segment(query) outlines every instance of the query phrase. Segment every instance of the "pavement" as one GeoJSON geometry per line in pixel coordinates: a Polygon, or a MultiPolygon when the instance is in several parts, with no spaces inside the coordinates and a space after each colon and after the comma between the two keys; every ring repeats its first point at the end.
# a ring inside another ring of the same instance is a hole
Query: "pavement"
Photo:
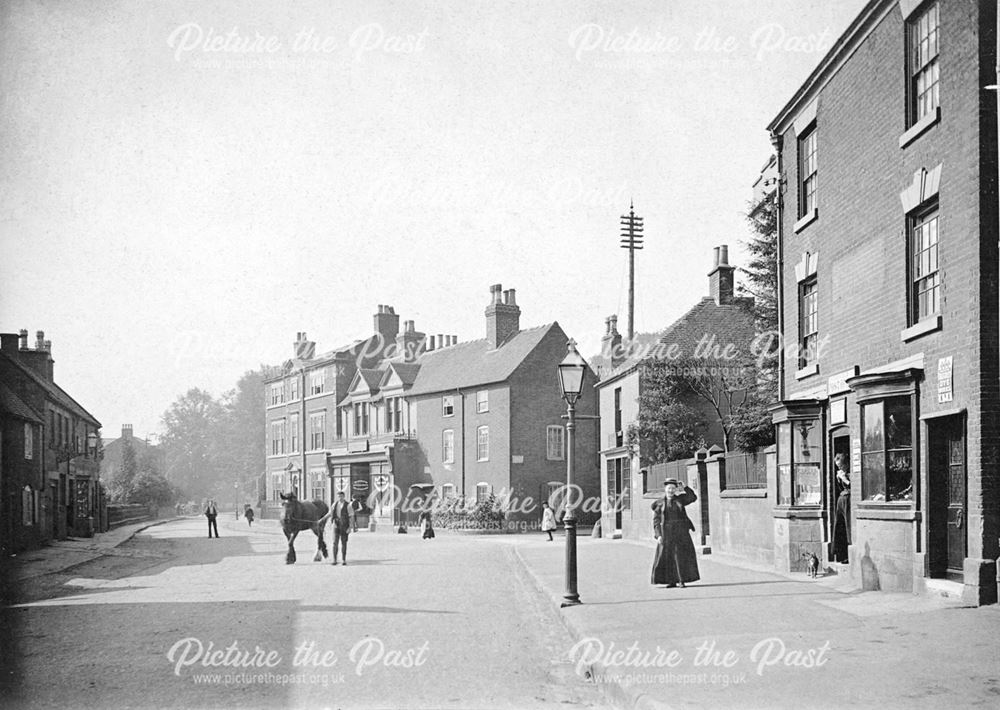
{"type": "Polygon", "coordinates": [[[97,533],[91,538],[70,538],[66,540],[55,540],[40,548],[12,555],[7,560],[7,578],[14,583],[49,574],[57,573],[75,566],[106,555],[129,554],[115,549],[138,533],[151,527],[180,519],[185,516],[175,516],[120,526],[103,533],[97,533]]]}
{"type": "MultiPolygon", "coordinates": [[[[561,619],[576,641],[568,656],[578,673],[598,684],[611,703],[623,708],[768,707],[951,707],[996,706],[1000,699],[1000,644],[1000,610],[996,605],[970,609],[953,599],[857,590],[834,575],[811,579],[804,574],[783,575],[730,558],[699,556],[701,580],[682,588],[658,588],[650,583],[654,543],[583,538],[578,541],[578,588],[583,604],[562,609],[561,619]]],[[[564,539],[555,542],[533,541],[515,546],[517,555],[540,590],[558,607],[564,596],[564,539]]]]}

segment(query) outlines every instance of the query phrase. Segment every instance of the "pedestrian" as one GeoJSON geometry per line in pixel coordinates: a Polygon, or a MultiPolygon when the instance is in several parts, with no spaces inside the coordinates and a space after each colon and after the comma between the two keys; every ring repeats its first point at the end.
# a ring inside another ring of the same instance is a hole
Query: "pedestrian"
{"type": "Polygon", "coordinates": [[[836,486],[839,491],[835,506],[833,537],[833,558],[836,563],[848,563],[848,547],[851,543],[850,518],[850,476],[848,458],[844,453],[839,453],[834,456],[836,486]]]}
{"type": "Polygon", "coordinates": [[[205,512],[208,522],[208,535],[210,539],[214,530],[215,538],[219,537],[217,525],[217,519],[218,511],[214,500],[209,499],[205,512]]]}
{"type": "Polygon", "coordinates": [[[695,529],[687,515],[684,507],[696,501],[698,497],[690,488],[673,478],[668,478],[664,483],[664,496],[652,504],[653,512],[654,538],[658,542],[651,577],[651,583],[671,588],[677,586],[684,587],[686,583],[700,580],[695,550],[690,534],[695,529]]]}
{"type": "Polygon", "coordinates": [[[358,524],[357,519],[359,514],[363,513],[364,507],[364,503],[359,498],[355,497],[352,501],[351,506],[351,519],[353,532],[358,532],[358,524]]]}
{"type": "Polygon", "coordinates": [[[553,531],[557,529],[556,521],[554,512],[548,502],[543,502],[541,529],[544,532],[548,533],[548,541],[553,541],[553,531]]]}
{"type": "Polygon", "coordinates": [[[420,525],[422,533],[422,539],[432,539],[435,537],[435,533],[433,529],[430,508],[425,508],[421,513],[419,517],[420,525]]]}
{"type": "Polygon", "coordinates": [[[351,522],[350,505],[346,500],[344,492],[339,491],[331,512],[333,528],[333,566],[338,563],[338,544],[342,555],[342,565],[346,567],[347,548],[348,538],[351,531],[351,522]]]}
{"type": "Polygon", "coordinates": [[[245,505],[244,515],[248,523],[248,526],[252,527],[252,523],[254,522],[255,515],[253,509],[250,505],[245,505]]]}

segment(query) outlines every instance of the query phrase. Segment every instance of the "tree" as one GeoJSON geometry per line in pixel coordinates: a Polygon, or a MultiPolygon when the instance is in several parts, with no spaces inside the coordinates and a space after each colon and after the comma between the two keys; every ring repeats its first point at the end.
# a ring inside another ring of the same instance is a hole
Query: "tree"
{"type": "Polygon", "coordinates": [[[174,489],[162,474],[152,471],[143,471],[136,476],[131,497],[129,502],[155,506],[163,506],[168,505],[176,499],[177,495],[174,489]]]}
{"type": "Polygon", "coordinates": [[[746,278],[739,288],[740,295],[754,298],[752,311],[756,334],[756,380],[742,408],[731,416],[731,428],[735,445],[742,450],[753,451],[774,444],[774,430],[767,407],[778,399],[779,349],[781,344],[778,324],[777,203],[775,190],[755,205],[751,205],[746,218],[752,233],[751,239],[743,243],[751,257],[746,268],[739,269],[746,278]]]}
{"type": "Polygon", "coordinates": [[[642,370],[638,420],[626,429],[625,444],[631,448],[639,447],[640,463],[644,466],[689,457],[705,443],[703,438],[706,422],[703,414],[685,402],[680,380],[674,375],[671,362],[663,360],[652,360],[644,364],[642,370]]]}
{"type": "Polygon", "coordinates": [[[224,411],[223,406],[204,390],[193,388],[177,399],[163,415],[165,433],[160,439],[166,457],[167,479],[190,496],[205,497],[216,493],[222,481],[218,452],[218,440],[224,411]]]}
{"type": "Polygon", "coordinates": [[[264,413],[265,405],[265,395],[264,380],[272,375],[274,368],[262,364],[259,369],[245,372],[234,389],[224,394],[222,400],[223,414],[217,440],[220,470],[226,478],[225,482],[238,481],[243,489],[250,489],[261,472],[266,456],[266,434],[264,413]]]}
{"type": "Polygon", "coordinates": [[[134,481],[138,471],[136,453],[131,441],[125,437],[122,442],[120,466],[109,483],[111,498],[113,502],[125,503],[129,502],[134,488],[134,481]]]}

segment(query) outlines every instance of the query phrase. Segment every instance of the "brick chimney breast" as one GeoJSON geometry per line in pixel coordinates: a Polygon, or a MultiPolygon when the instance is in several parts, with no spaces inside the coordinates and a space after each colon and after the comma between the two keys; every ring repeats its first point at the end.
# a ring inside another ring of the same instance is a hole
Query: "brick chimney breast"
{"type": "Polygon", "coordinates": [[[519,332],[519,324],[520,308],[516,305],[514,292],[513,288],[504,293],[501,284],[496,284],[491,287],[491,302],[485,311],[486,321],[486,336],[490,349],[495,349],[500,347],[519,332]]]}
{"type": "Polygon", "coordinates": [[[734,277],[735,267],[728,264],[728,245],[722,245],[713,249],[713,269],[709,273],[709,294],[715,301],[717,305],[731,305],[734,301],[734,277]]]}
{"type": "Polygon", "coordinates": [[[399,328],[400,320],[393,307],[386,305],[379,305],[377,312],[374,316],[374,333],[381,337],[383,346],[388,346],[395,342],[396,338],[399,333],[399,328]]]}

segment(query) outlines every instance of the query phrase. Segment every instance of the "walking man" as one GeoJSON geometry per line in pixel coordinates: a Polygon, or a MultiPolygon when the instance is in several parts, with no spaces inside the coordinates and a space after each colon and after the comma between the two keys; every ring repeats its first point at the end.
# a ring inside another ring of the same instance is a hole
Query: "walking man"
{"type": "Polygon", "coordinates": [[[337,565],[338,549],[342,551],[342,565],[346,565],[347,544],[349,535],[351,531],[351,512],[350,505],[345,498],[344,491],[339,491],[331,513],[334,537],[333,544],[333,565],[337,565]]]}
{"type": "Polygon", "coordinates": [[[219,536],[217,525],[217,519],[218,511],[214,500],[209,499],[205,512],[208,522],[208,537],[211,538],[214,529],[214,535],[217,539],[219,536]]]}

